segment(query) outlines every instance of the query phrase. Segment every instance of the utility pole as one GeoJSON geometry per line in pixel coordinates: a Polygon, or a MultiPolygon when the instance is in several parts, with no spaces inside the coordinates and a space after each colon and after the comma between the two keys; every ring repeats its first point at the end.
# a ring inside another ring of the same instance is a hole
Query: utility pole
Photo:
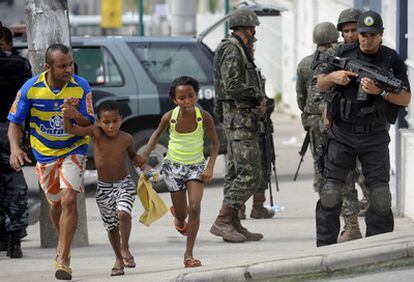
{"type": "Polygon", "coordinates": [[[192,0],[171,0],[171,36],[188,36],[195,37],[196,33],[196,1],[192,0]]]}
{"type": "MultiPolygon", "coordinates": [[[[70,46],[70,41],[69,24],[67,0],[26,0],[25,6],[29,57],[33,72],[37,74],[44,71],[45,55],[48,46],[55,43],[59,43],[70,46]]],[[[57,233],[50,220],[49,213],[49,205],[43,192],[44,191],[40,191],[41,199],[40,226],[41,248],[57,247],[58,238],[57,233]]],[[[85,197],[83,193],[79,193],[77,202],[78,210],[78,224],[72,246],[88,246],[88,239],[85,197]]]]}

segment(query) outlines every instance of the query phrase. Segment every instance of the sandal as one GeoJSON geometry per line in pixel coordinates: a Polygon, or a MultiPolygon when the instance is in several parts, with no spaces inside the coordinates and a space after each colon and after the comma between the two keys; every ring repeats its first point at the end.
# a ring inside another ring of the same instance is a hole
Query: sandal
{"type": "Polygon", "coordinates": [[[202,266],[201,261],[192,257],[187,257],[186,259],[185,257],[184,264],[185,268],[198,267],[202,266]]]}
{"type": "MultiPolygon", "coordinates": [[[[59,241],[56,249],[55,264],[55,268],[57,268],[57,266],[59,263],[57,261],[60,254],[59,250],[60,244],[60,243],[59,241]]],[[[69,250],[68,258],[69,260],[68,266],[70,266],[71,254],[71,250],[69,250]]]]}
{"type": "Polygon", "coordinates": [[[124,275],[124,266],[123,266],[119,268],[114,267],[111,269],[111,273],[110,276],[119,276],[124,275]]]}
{"type": "Polygon", "coordinates": [[[184,236],[187,236],[187,229],[188,227],[186,221],[183,227],[179,227],[177,224],[177,219],[175,217],[175,211],[173,206],[171,206],[170,209],[170,211],[174,218],[174,224],[175,228],[178,232],[184,236]]]}
{"type": "Polygon", "coordinates": [[[123,261],[124,267],[129,268],[135,268],[136,266],[136,264],[133,256],[129,256],[131,257],[123,257],[123,261]]]}
{"type": "Polygon", "coordinates": [[[72,278],[72,269],[68,266],[62,264],[56,263],[56,265],[55,278],[59,280],[71,280],[72,278]]]}

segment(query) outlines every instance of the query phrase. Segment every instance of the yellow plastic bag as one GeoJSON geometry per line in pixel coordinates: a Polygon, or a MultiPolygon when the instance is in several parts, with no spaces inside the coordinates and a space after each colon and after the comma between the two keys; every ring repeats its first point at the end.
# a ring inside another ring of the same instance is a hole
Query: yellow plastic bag
{"type": "Polygon", "coordinates": [[[140,200],[145,210],[140,217],[139,221],[148,227],[152,223],[159,219],[166,213],[168,209],[163,200],[159,197],[157,193],[153,188],[150,181],[146,178],[144,174],[140,175],[137,187],[137,193],[140,200]]]}

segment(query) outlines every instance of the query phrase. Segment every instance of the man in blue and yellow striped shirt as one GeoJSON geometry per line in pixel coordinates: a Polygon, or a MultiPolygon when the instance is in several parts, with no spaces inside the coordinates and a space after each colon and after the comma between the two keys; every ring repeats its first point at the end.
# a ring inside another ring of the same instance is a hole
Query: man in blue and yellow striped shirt
{"type": "Polygon", "coordinates": [[[94,123],[94,117],[91,90],[86,80],[73,74],[74,69],[72,53],[69,48],[61,44],[55,44],[50,46],[46,52],[46,71],[33,77],[25,83],[18,93],[8,115],[10,123],[8,134],[11,148],[10,165],[19,172],[25,161],[30,161],[25,153],[20,149],[21,126],[26,117],[30,116],[30,141],[36,161],[36,173],[40,184],[45,193],[51,208],[50,214],[51,220],[59,235],[59,243],[56,260],[56,278],[61,279],[71,278],[70,260],[69,255],[71,243],[77,224],[76,196],[78,192],[83,192],[83,176],[86,159],[86,154],[89,138],[71,135],[64,131],[61,107],[65,100],[69,99],[77,106],[70,109],[69,114],[73,122],[81,126],[86,126],[94,123]]]}

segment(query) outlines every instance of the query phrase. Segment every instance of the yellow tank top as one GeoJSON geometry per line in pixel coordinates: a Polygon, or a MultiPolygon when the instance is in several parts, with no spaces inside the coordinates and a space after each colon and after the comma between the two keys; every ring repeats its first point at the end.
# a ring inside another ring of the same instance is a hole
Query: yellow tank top
{"type": "Polygon", "coordinates": [[[166,158],[174,162],[185,164],[195,164],[200,162],[204,160],[203,148],[204,138],[203,140],[204,135],[203,122],[201,112],[199,108],[195,107],[197,127],[193,132],[185,133],[181,133],[177,132],[175,127],[177,123],[180,108],[178,106],[173,110],[170,121],[170,126],[169,130],[170,136],[168,147],[168,152],[166,158]]]}

